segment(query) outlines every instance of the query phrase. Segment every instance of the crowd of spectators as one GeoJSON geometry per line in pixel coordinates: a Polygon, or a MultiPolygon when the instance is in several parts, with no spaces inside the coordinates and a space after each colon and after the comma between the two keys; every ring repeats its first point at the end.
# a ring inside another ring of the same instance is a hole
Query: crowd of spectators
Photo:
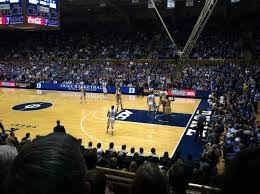
{"type": "Polygon", "coordinates": [[[243,59],[244,55],[240,40],[239,39],[239,34],[236,32],[229,31],[225,33],[216,29],[212,29],[207,31],[200,37],[200,38],[196,44],[195,47],[192,52],[190,57],[194,59],[243,59]]]}
{"type": "Polygon", "coordinates": [[[259,91],[259,67],[254,65],[250,66],[242,66],[244,65],[236,66],[230,65],[224,67],[221,74],[224,76],[224,80],[226,84],[224,84],[224,93],[221,97],[215,92],[210,95],[208,100],[212,114],[211,118],[208,123],[206,137],[202,140],[205,144],[202,156],[208,163],[208,165],[213,166],[217,163],[223,149],[223,157],[227,166],[239,153],[245,150],[252,150],[260,147],[260,126],[259,121],[256,120],[257,106],[257,102],[260,98],[258,91],[259,91]]]}
{"type": "Polygon", "coordinates": [[[85,194],[110,194],[114,193],[112,184],[108,182],[104,172],[96,167],[99,166],[135,173],[135,177],[132,186],[132,193],[137,194],[147,193],[154,194],[185,194],[189,183],[193,183],[208,184],[213,181],[223,188],[222,193],[229,193],[233,191],[237,193],[242,193],[253,188],[245,188],[240,185],[236,186],[234,179],[241,182],[243,179],[242,185],[248,184],[246,180],[252,176],[246,172],[247,168],[252,173],[259,176],[258,171],[253,171],[259,169],[257,159],[259,162],[259,149],[243,150],[232,162],[233,167],[227,168],[224,177],[219,177],[216,170],[211,169],[205,157],[198,161],[193,161],[190,154],[186,159],[182,159],[178,151],[174,157],[170,158],[166,152],[163,157],[158,157],[153,147],[150,155],[144,156],[142,147],[137,153],[132,147],[128,153],[126,145],[122,145],[122,149],[118,152],[114,150],[114,145],[112,141],[109,145],[109,149],[103,150],[100,142],[95,148],[90,141],[88,147],[81,145],[82,141],[71,136],[61,132],[57,132],[31,140],[28,133],[20,143],[13,133],[9,136],[6,134],[1,136],[0,149],[0,156],[1,174],[0,185],[3,193],[22,193],[26,194],[38,192],[45,194],[63,193],[67,194],[75,192],[85,194]],[[236,177],[239,173],[242,177],[236,177]],[[237,188],[243,188],[242,192],[237,188]],[[229,181],[224,184],[223,181],[229,181]]]}
{"type": "Polygon", "coordinates": [[[244,77],[241,71],[246,71],[248,76],[248,84],[255,85],[256,88],[255,93],[259,87],[259,78],[257,77],[255,72],[259,72],[258,68],[258,64],[251,64],[246,67],[242,65],[234,64],[202,64],[199,65],[189,64],[184,65],[182,75],[179,80],[176,80],[176,66],[169,63],[163,63],[151,64],[147,62],[126,62],[121,64],[117,64],[110,62],[98,62],[94,64],[90,62],[78,63],[66,61],[54,61],[50,62],[36,61],[28,61],[24,62],[20,61],[2,61],[0,64],[0,80],[29,83],[43,82],[50,83],[77,84],[83,83],[90,85],[101,85],[103,80],[107,81],[108,85],[115,85],[116,82],[119,82],[121,86],[137,87],[141,86],[146,88],[151,87],[156,88],[169,88],[188,89],[201,90],[220,91],[224,92],[233,90],[233,88],[242,88],[244,83],[241,79],[237,80],[232,72],[234,70],[239,73],[236,76],[244,77]],[[251,72],[254,73],[254,79],[250,78],[251,72]]]}
{"type": "MultiPolygon", "coordinates": [[[[127,27],[123,24],[113,24],[104,26],[101,25],[93,26],[86,29],[80,29],[72,31],[68,27],[63,30],[54,32],[43,31],[39,32],[0,32],[4,34],[0,38],[0,44],[4,46],[1,50],[0,58],[8,60],[15,59],[24,59],[39,60],[56,58],[60,60],[75,59],[82,59],[86,60],[93,59],[126,59],[130,60],[143,59],[171,59],[175,57],[178,50],[183,49],[192,29],[190,24],[185,24],[190,27],[183,27],[183,24],[178,26],[171,27],[170,31],[178,48],[174,47],[163,29],[159,29],[157,25],[144,25],[133,28],[127,27]],[[93,32],[91,29],[95,29],[93,32]]],[[[239,59],[244,58],[243,51],[239,31],[235,28],[224,28],[220,30],[217,26],[205,29],[192,52],[190,57],[196,59],[239,59]]]]}
{"type": "MultiPolygon", "coordinates": [[[[87,147],[83,147],[81,139],[76,140],[75,138],[62,132],[55,132],[46,136],[39,136],[31,141],[29,133],[19,142],[13,131],[9,136],[7,133],[1,135],[0,142],[0,152],[1,178],[0,183],[3,193],[33,193],[39,190],[43,193],[68,193],[77,191],[77,193],[91,193],[95,194],[108,193],[113,193],[113,190],[106,183],[106,176],[95,167],[98,166],[121,170],[133,173],[136,173],[136,180],[133,184],[133,193],[141,193],[146,190],[150,190],[150,193],[166,193],[170,190],[169,181],[175,182],[172,185],[172,190],[181,193],[185,192],[193,172],[192,156],[188,156],[187,160],[183,160],[178,156],[170,158],[167,152],[161,157],[157,156],[154,148],[151,149],[151,154],[144,156],[144,151],[141,147],[138,152],[133,148],[128,151],[125,144],[120,151],[116,152],[112,141],[106,151],[99,142],[96,147],[90,141],[87,147]],[[147,181],[154,181],[155,186],[149,185],[147,181]],[[185,171],[177,173],[178,169],[185,168],[185,171]],[[180,186],[176,181],[181,184],[180,186]]],[[[198,177],[199,166],[196,170],[196,177],[198,177]]],[[[198,161],[196,167],[201,165],[198,161]]]]}
{"type": "Polygon", "coordinates": [[[101,85],[102,81],[107,81],[108,85],[115,85],[116,82],[119,82],[121,86],[136,86],[141,83],[144,85],[148,86],[148,83],[153,85],[154,87],[158,87],[161,83],[161,82],[166,80],[166,78],[170,78],[173,71],[173,67],[169,64],[165,64],[151,65],[147,63],[133,63],[133,62],[121,64],[116,64],[109,62],[98,63],[94,64],[90,63],[79,63],[81,64],[70,62],[32,62],[14,62],[6,61],[0,63],[0,80],[6,80],[18,82],[25,82],[29,83],[42,82],[55,83],[74,84],[78,84],[82,82],[86,84],[93,85],[101,85]]]}

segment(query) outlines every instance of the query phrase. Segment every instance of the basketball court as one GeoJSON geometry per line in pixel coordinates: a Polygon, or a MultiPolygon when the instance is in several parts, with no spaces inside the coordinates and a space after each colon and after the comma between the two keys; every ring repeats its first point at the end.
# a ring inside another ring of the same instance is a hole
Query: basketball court
{"type": "Polygon", "coordinates": [[[65,126],[66,132],[77,138],[82,138],[84,146],[87,146],[88,142],[92,140],[94,147],[100,141],[103,149],[107,149],[110,142],[114,142],[117,150],[120,150],[122,144],[126,144],[128,151],[133,146],[137,151],[142,146],[147,154],[153,146],[156,150],[157,154],[162,155],[166,150],[171,154],[174,152],[182,137],[187,127],[198,107],[200,103],[200,99],[180,98],[176,98],[172,105],[172,110],[173,114],[169,118],[165,118],[161,112],[149,115],[147,110],[146,97],[139,97],[132,95],[123,95],[123,105],[125,109],[119,113],[115,126],[114,137],[110,134],[106,134],[107,118],[107,111],[110,109],[111,105],[115,105],[115,94],[108,95],[108,99],[104,98],[103,94],[91,93],[87,93],[85,104],[80,104],[80,93],[76,92],[46,91],[34,90],[18,89],[0,88],[0,118],[6,129],[16,128],[15,133],[19,140],[29,131],[33,139],[37,135],[45,135],[52,132],[57,120],[61,120],[61,124],[65,126]]]}

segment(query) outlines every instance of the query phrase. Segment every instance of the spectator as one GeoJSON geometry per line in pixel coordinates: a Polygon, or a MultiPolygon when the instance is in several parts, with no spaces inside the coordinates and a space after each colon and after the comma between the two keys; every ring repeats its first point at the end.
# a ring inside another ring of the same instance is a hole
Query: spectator
{"type": "Polygon", "coordinates": [[[193,168],[194,164],[192,159],[192,155],[190,152],[187,156],[187,158],[184,162],[184,165],[189,168],[193,168]]]}
{"type": "Polygon", "coordinates": [[[186,194],[186,190],[188,186],[189,180],[190,182],[189,176],[190,175],[186,174],[185,168],[183,164],[177,163],[173,165],[169,171],[169,181],[171,186],[171,190],[176,194],[186,194]]]}
{"type": "Polygon", "coordinates": [[[137,169],[137,167],[138,167],[136,162],[135,161],[131,161],[129,168],[129,172],[136,173],[137,169]]]}
{"type": "Polygon", "coordinates": [[[127,153],[126,149],[126,145],[124,144],[123,146],[122,144],[121,151],[119,151],[118,156],[121,157],[126,155],[127,153]]]}
{"type": "Polygon", "coordinates": [[[130,151],[131,152],[126,155],[129,156],[133,157],[135,152],[135,148],[132,147],[130,150],[130,151]]]}
{"type": "Polygon", "coordinates": [[[172,165],[172,163],[170,158],[169,157],[169,153],[167,152],[165,152],[163,157],[160,158],[160,165],[164,166],[166,169],[167,171],[172,165]]]}
{"type": "Polygon", "coordinates": [[[26,144],[27,143],[31,142],[30,135],[30,133],[26,133],[26,136],[23,138],[22,139],[20,143],[22,145],[26,144]]]}
{"type": "Polygon", "coordinates": [[[97,162],[97,155],[96,150],[92,149],[87,149],[84,153],[84,157],[87,169],[90,170],[92,170],[96,168],[97,162]]]}
{"type": "Polygon", "coordinates": [[[4,179],[4,177],[6,177],[8,173],[8,171],[11,167],[15,158],[18,154],[18,153],[17,149],[13,146],[9,145],[1,145],[0,148],[0,164],[1,168],[0,175],[0,185],[1,185],[4,179]]]}
{"type": "Polygon", "coordinates": [[[17,146],[19,145],[19,143],[16,137],[15,136],[14,132],[11,132],[9,136],[7,137],[6,142],[6,143],[10,145],[17,146]]]}
{"type": "Polygon", "coordinates": [[[108,151],[111,152],[115,152],[114,145],[114,143],[112,142],[110,142],[108,151]]]}
{"type": "Polygon", "coordinates": [[[57,124],[58,125],[54,127],[54,132],[57,132],[66,133],[66,131],[64,127],[65,126],[60,125],[60,120],[57,120],[56,122],[57,124]]]}
{"type": "Polygon", "coordinates": [[[106,181],[107,179],[104,173],[98,170],[91,170],[87,172],[87,176],[89,181],[91,185],[91,194],[104,194],[106,189],[106,181]]]}
{"type": "Polygon", "coordinates": [[[19,194],[24,193],[31,194],[40,192],[43,194],[54,194],[61,193],[65,194],[78,193],[90,193],[90,187],[87,181],[87,172],[83,157],[81,153],[78,141],[69,135],[59,133],[55,133],[34,140],[34,141],[25,145],[17,156],[5,181],[5,188],[4,186],[5,193],[19,194]]]}
{"type": "Polygon", "coordinates": [[[106,190],[105,189],[105,194],[114,194],[114,187],[112,183],[107,183],[106,190]]]}
{"type": "Polygon", "coordinates": [[[82,138],[78,139],[78,141],[80,145],[80,149],[82,154],[84,153],[85,149],[85,148],[82,144],[82,139],[80,139],[82,138]]]}
{"type": "Polygon", "coordinates": [[[88,150],[93,149],[92,145],[94,144],[91,142],[90,143],[89,141],[88,146],[86,149],[88,150]]]}
{"type": "Polygon", "coordinates": [[[135,194],[142,194],[146,193],[153,194],[167,194],[169,193],[167,180],[168,181],[167,177],[163,175],[163,174],[160,170],[155,164],[147,162],[139,167],[136,173],[135,178],[133,184],[132,193],[135,194]]]}
{"type": "Polygon", "coordinates": [[[101,143],[98,143],[97,146],[97,150],[96,150],[98,162],[100,162],[101,159],[104,152],[103,151],[101,147],[101,143]]]}
{"type": "Polygon", "coordinates": [[[116,157],[111,157],[109,161],[109,165],[108,168],[114,169],[118,169],[118,161],[116,157]]]}
{"type": "Polygon", "coordinates": [[[259,166],[260,158],[260,148],[255,148],[257,149],[248,149],[238,154],[230,164],[230,165],[226,166],[223,179],[222,186],[221,185],[222,190],[221,194],[227,194],[234,193],[238,194],[251,193],[255,193],[258,189],[258,181],[260,177],[260,173],[259,175],[260,170],[259,166]]]}
{"type": "Polygon", "coordinates": [[[139,156],[144,156],[144,149],[141,147],[139,150],[139,156]]]}
{"type": "Polygon", "coordinates": [[[153,157],[157,157],[155,148],[151,148],[151,152],[149,156],[153,157]]]}

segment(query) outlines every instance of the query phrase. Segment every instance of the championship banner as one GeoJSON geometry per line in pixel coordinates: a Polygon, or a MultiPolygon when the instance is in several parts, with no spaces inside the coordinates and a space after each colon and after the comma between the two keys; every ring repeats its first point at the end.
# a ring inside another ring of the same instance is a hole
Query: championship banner
{"type": "Polygon", "coordinates": [[[167,8],[175,8],[175,0],[167,0],[167,8]]]}
{"type": "Polygon", "coordinates": [[[186,6],[190,7],[193,6],[194,6],[194,0],[186,0],[186,6]]]}
{"type": "Polygon", "coordinates": [[[175,89],[168,89],[168,95],[172,96],[187,97],[196,97],[196,90],[191,90],[175,89]]]}
{"type": "Polygon", "coordinates": [[[155,0],[153,5],[152,0],[148,0],[148,8],[150,9],[151,8],[155,8],[154,3],[155,5],[155,0]]]}
{"type": "Polygon", "coordinates": [[[14,82],[4,81],[0,81],[0,87],[15,87],[16,83],[14,82]]]}

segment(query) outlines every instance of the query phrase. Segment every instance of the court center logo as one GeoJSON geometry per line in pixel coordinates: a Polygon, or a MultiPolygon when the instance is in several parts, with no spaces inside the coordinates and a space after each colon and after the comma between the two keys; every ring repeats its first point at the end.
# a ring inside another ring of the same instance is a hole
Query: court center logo
{"type": "Polygon", "coordinates": [[[17,106],[12,107],[13,110],[20,111],[34,111],[48,108],[52,106],[54,104],[47,102],[31,102],[33,103],[28,103],[16,105],[17,106]]]}

